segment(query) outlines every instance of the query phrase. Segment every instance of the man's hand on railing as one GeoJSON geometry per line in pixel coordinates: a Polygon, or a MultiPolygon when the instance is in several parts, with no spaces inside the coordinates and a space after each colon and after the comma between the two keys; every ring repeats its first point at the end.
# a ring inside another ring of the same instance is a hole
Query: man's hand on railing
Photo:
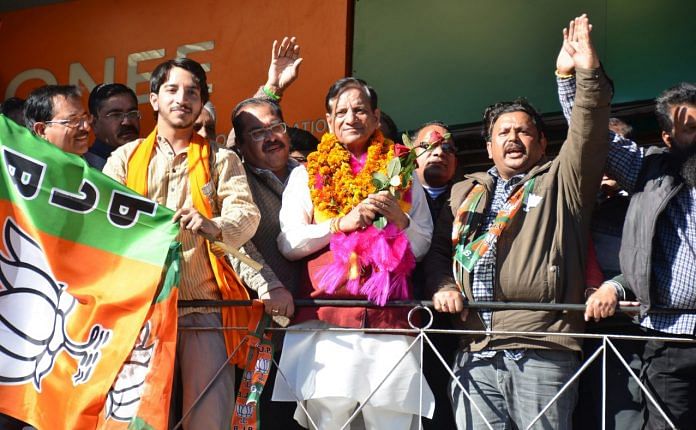
{"type": "Polygon", "coordinates": [[[454,314],[459,313],[462,321],[466,320],[468,313],[468,309],[464,307],[464,301],[462,293],[458,290],[454,289],[443,289],[433,295],[433,305],[435,310],[439,312],[450,313],[454,314]]]}
{"type": "Polygon", "coordinates": [[[261,295],[260,299],[263,301],[266,313],[274,317],[280,316],[291,317],[294,313],[295,308],[292,294],[284,287],[280,287],[269,291],[261,295]]]}
{"type": "Polygon", "coordinates": [[[586,322],[592,319],[597,322],[604,318],[608,318],[614,314],[618,303],[620,306],[638,306],[641,304],[636,301],[619,301],[619,296],[613,284],[605,281],[600,287],[593,291],[586,301],[586,310],[584,316],[586,322]]]}

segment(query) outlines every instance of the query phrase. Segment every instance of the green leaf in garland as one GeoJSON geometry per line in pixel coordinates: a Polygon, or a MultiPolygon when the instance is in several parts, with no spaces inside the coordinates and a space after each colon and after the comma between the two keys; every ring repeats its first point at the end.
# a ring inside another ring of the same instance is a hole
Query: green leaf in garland
{"type": "Polygon", "coordinates": [[[373,226],[378,229],[384,229],[388,223],[386,217],[382,216],[383,215],[378,215],[373,221],[373,226]]]}
{"type": "Polygon", "coordinates": [[[403,133],[402,136],[402,141],[404,145],[412,149],[413,149],[413,144],[410,139],[407,133],[403,133]]]}
{"type": "Polygon", "coordinates": [[[372,182],[375,187],[379,190],[385,189],[388,186],[389,182],[389,178],[384,174],[380,172],[375,172],[374,174],[373,172],[372,182]]]}
{"type": "Polygon", "coordinates": [[[394,157],[388,162],[387,169],[387,174],[389,178],[399,175],[399,174],[401,170],[401,165],[400,158],[396,157],[394,157]]]}

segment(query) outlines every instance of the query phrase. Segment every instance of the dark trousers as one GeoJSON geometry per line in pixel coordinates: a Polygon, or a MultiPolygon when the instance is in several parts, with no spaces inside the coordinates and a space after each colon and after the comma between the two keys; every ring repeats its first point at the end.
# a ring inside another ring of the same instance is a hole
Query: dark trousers
{"type": "MultiPolygon", "coordinates": [[[[605,422],[607,430],[633,430],[641,427],[642,421],[641,391],[637,381],[632,377],[611,348],[607,345],[606,402],[606,413],[605,422]]],[[[601,392],[602,382],[602,358],[600,354],[580,377],[578,404],[574,413],[574,429],[597,429],[602,428],[603,397],[601,392]]],[[[645,332],[625,315],[615,315],[614,317],[595,323],[589,323],[586,327],[587,332],[595,334],[616,334],[645,336],[645,332]]],[[[642,364],[642,358],[645,342],[634,340],[621,340],[615,339],[611,341],[636,375],[640,375],[642,364]]],[[[586,361],[602,344],[602,339],[583,339],[583,354],[586,361]]]]}
{"type": "MultiPolygon", "coordinates": [[[[646,344],[643,359],[642,379],[654,395],[662,408],[678,429],[691,429],[696,428],[696,344],[690,343],[666,342],[655,340],[648,340],[646,344]]],[[[656,407],[644,396],[645,410],[645,429],[666,429],[670,428],[656,407]]]]}
{"type": "MultiPolygon", "coordinates": [[[[423,430],[448,429],[454,429],[456,426],[448,392],[449,383],[451,377],[430,346],[426,343],[423,356],[423,370],[425,378],[430,386],[435,399],[435,410],[432,419],[421,418],[423,430]]],[[[431,333],[427,335],[444,359],[449,367],[452,367],[454,356],[458,348],[458,335],[431,333]]],[[[434,317],[432,328],[443,329],[452,329],[448,315],[433,311],[434,317]]]]}
{"type": "Polygon", "coordinates": [[[0,414],[0,429],[5,430],[21,430],[26,429],[33,428],[22,422],[14,418],[4,414],[0,414]]]}

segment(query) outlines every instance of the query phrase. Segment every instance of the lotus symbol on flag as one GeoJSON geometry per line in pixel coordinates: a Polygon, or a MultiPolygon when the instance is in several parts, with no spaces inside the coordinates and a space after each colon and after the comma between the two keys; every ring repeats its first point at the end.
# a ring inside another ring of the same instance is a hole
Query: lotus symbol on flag
{"type": "Polygon", "coordinates": [[[258,372],[264,374],[268,374],[270,367],[270,360],[265,358],[261,358],[263,359],[258,359],[255,365],[255,372],[258,372]]]}
{"type": "Polygon", "coordinates": [[[116,379],[107,396],[105,407],[106,419],[112,419],[127,422],[131,421],[137,414],[142,394],[145,387],[145,380],[150,368],[155,344],[151,340],[151,322],[147,321],[141,330],[137,341],[131,353],[124,363],[116,379]]]}
{"type": "Polygon", "coordinates": [[[101,358],[101,349],[109,340],[112,332],[99,325],[92,326],[87,341],[79,342],[71,339],[65,329],[71,314],[75,309],[76,299],[66,291],[67,285],[56,280],[47,261],[41,246],[10,218],[6,218],[2,234],[5,252],[0,251],[0,384],[17,385],[31,381],[37,391],[41,391],[41,381],[52,372],[56,358],[64,350],[79,363],[72,377],[73,385],[83,384],[89,380],[95,367],[101,358]]]}
{"type": "Polygon", "coordinates": [[[237,411],[237,415],[241,418],[242,423],[245,423],[247,419],[249,419],[252,415],[254,411],[254,407],[253,405],[243,404],[237,404],[236,407],[237,411]]]}

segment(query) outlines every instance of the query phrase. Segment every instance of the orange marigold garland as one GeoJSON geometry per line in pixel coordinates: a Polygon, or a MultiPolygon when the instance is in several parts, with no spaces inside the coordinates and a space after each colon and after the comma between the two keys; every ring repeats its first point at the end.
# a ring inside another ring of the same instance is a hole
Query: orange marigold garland
{"type": "Polygon", "coordinates": [[[321,141],[318,145],[317,150],[309,155],[307,165],[310,192],[314,208],[330,217],[345,215],[370,194],[375,192],[376,188],[372,181],[374,172],[386,173],[387,165],[390,159],[394,158],[394,145],[392,141],[384,138],[380,131],[375,131],[369,143],[365,165],[358,174],[354,175],[351,168],[350,161],[351,154],[338,140],[334,134],[324,134],[321,141]]]}
{"type": "MultiPolygon", "coordinates": [[[[382,307],[390,299],[406,299],[410,297],[408,279],[415,266],[415,260],[406,234],[390,223],[384,229],[372,226],[346,234],[338,232],[332,234],[330,245],[334,262],[317,271],[318,287],[329,294],[333,294],[344,284],[349,293],[363,296],[382,307]]],[[[381,132],[375,131],[369,143],[364,165],[360,171],[354,174],[351,165],[351,155],[333,134],[325,134],[318,146],[317,151],[309,155],[307,165],[310,192],[315,212],[327,218],[345,215],[369,195],[377,191],[373,174],[379,172],[386,176],[389,162],[395,157],[395,144],[390,140],[384,138],[381,132]]],[[[410,207],[410,193],[405,193],[408,200],[406,204],[410,207]]]]}

